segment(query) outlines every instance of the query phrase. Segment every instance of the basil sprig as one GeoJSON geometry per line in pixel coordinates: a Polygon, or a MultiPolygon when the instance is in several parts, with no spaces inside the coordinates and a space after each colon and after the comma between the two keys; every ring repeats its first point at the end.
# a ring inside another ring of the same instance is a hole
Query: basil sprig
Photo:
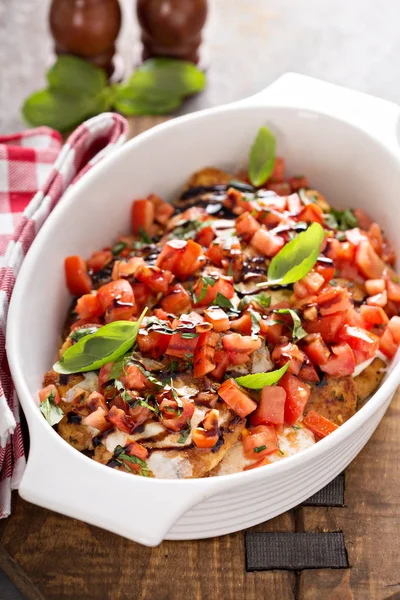
{"type": "Polygon", "coordinates": [[[293,309],[287,308],[282,309],[276,309],[272,312],[279,314],[288,314],[292,317],[293,323],[292,336],[294,340],[300,340],[307,336],[307,333],[302,326],[300,317],[297,312],[293,309]]]}
{"type": "Polygon", "coordinates": [[[314,223],[283,247],[272,259],[268,271],[268,282],[257,284],[257,287],[267,287],[271,285],[287,285],[293,283],[303,278],[312,269],[318,258],[322,242],[324,238],[324,230],[319,223],[314,223]]]}
{"type": "Polygon", "coordinates": [[[261,389],[264,387],[273,385],[278,382],[288,369],[290,361],[288,361],[283,367],[274,371],[263,373],[251,374],[239,377],[234,380],[241,385],[250,389],[261,389]]]}
{"type": "Polygon", "coordinates": [[[53,369],[57,372],[63,374],[67,374],[91,371],[96,370],[107,363],[116,361],[124,355],[133,345],[140,327],[141,322],[147,309],[146,308],[137,322],[125,321],[116,321],[102,327],[95,332],[82,338],[74,345],[67,349],[60,359],[53,365],[53,369]]]}
{"type": "Polygon", "coordinates": [[[55,402],[55,394],[53,390],[47,397],[40,405],[40,410],[45,418],[52,427],[59,422],[65,416],[62,410],[55,402]]]}
{"type": "Polygon", "coordinates": [[[273,171],[275,162],[275,149],[276,145],[275,138],[267,127],[261,127],[251,148],[249,156],[249,179],[254,186],[258,187],[265,183],[266,181],[271,175],[273,171]]]}

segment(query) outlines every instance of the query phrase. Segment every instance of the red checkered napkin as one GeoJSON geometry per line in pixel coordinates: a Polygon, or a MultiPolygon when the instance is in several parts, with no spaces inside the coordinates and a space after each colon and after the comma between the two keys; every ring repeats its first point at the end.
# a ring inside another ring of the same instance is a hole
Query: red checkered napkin
{"type": "Polygon", "coordinates": [[[11,489],[17,489],[26,464],[19,417],[19,405],[9,370],[5,348],[5,333],[9,302],[21,264],[36,234],[68,186],[73,183],[107,154],[125,141],[128,125],[125,119],[115,114],[105,113],[91,119],[76,129],[62,148],[62,138],[57,132],[45,127],[38,128],[7,136],[0,137],[0,518],[10,515],[11,501],[11,489]]]}

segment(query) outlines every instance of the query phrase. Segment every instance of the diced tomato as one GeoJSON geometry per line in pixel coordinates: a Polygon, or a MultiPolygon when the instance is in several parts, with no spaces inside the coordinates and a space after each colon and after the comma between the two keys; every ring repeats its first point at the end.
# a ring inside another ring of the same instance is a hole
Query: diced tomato
{"type": "Polygon", "coordinates": [[[85,404],[88,408],[91,413],[95,411],[99,407],[103,408],[108,413],[108,408],[105,399],[104,395],[94,390],[85,400],[85,404]]]}
{"type": "Polygon", "coordinates": [[[304,188],[309,188],[309,182],[307,177],[303,175],[297,175],[290,178],[289,179],[289,183],[293,191],[296,192],[301,189],[304,188]]]}
{"type": "Polygon", "coordinates": [[[185,355],[189,354],[189,355],[193,354],[196,348],[197,344],[199,340],[199,336],[187,338],[184,333],[176,333],[172,335],[166,352],[167,355],[174,356],[181,358],[185,358],[185,355]]]}
{"type": "Polygon", "coordinates": [[[355,257],[356,249],[354,245],[349,242],[339,242],[337,249],[337,253],[336,260],[345,263],[353,263],[355,257]]]}
{"type": "MultiPolygon", "coordinates": [[[[125,453],[131,456],[135,456],[144,461],[148,456],[148,451],[145,447],[133,440],[130,440],[124,448],[125,453]]],[[[130,462],[128,462],[129,467],[135,466],[130,462]]]]}
{"type": "Polygon", "coordinates": [[[153,311],[155,316],[161,320],[164,320],[169,322],[169,317],[167,312],[160,308],[155,308],[153,311]]]}
{"type": "Polygon", "coordinates": [[[146,306],[148,306],[151,297],[153,293],[147,285],[137,282],[133,282],[135,283],[131,283],[132,290],[134,294],[135,302],[140,308],[139,312],[146,306]]]}
{"type": "Polygon", "coordinates": [[[305,322],[304,327],[310,333],[320,333],[324,341],[329,343],[335,341],[339,332],[347,320],[347,312],[345,311],[339,313],[322,317],[315,321],[305,322]]]}
{"type": "Polygon", "coordinates": [[[212,331],[206,333],[200,334],[198,342],[195,350],[193,359],[194,375],[195,378],[201,377],[214,370],[216,365],[214,361],[215,348],[219,338],[218,334],[212,331]]]}
{"type": "Polygon", "coordinates": [[[260,426],[253,427],[248,430],[248,435],[242,437],[242,443],[244,454],[246,458],[256,460],[256,459],[260,460],[273,453],[279,450],[278,439],[276,433],[275,427],[266,425],[258,425],[260,426]]]}
{"type": "Polygon", "coordinates": [[[378,294],[384,291],[386,287],[386,283],[384,279],[372,279],[365,281],[365,287],[368,295],[371,296],[378,294]]]}
{"type": "Polygon", "coordinates": [[[398,349],[398,345],[395,340],[388,326],[387,326],[383,334],[379,339],[379,348],[382,353],[390,359],[394,357],[398,349]]]}
{"type": "Polygon", "coordinates": [[[346,311],[352,307],[352,303],[347,290],[338,286],[334,287],[328,287],[319,294],[317,298],[317,302],[320,314],[323,316],[334,314],[341,312],[346,311]]]}
{"type": "Polygon", "coordinates": [[[244,418],[257,408],[256,402],[245,393],[239,386],[234,379],[228,379],[218,388],[218,394],[224,401],[239,417],[244,418]]]}
{"type": "Polygon", "coordinates": [[[325,283],[325,279],[317,271],[311,270],[306,276],[302,278],[301,282],[307,289],[309,294],[316,294],[322,288],[325,283]]]}
{"type": "Polygon", "coordinates": [[[205,282],[203,278],[200,278],[197,282],[194,288],[194,292],[198,299],[200,297],[204,294],[204,288],[206,288],[206,292],[203,298],[197,302],[196,306],[209,306],[217,297],[218,293],[222,294],[226,299],[232,299],[235,293],[231,277],[227,277],[220,275],[217,279],[213,278],[215,282],[213,286],[205,282]]]}
{"type": "MultiPolygon", "coordinates": [[[[287,207],[290,213],[294,215],[296,215],[300,212],[302,208],[302,204],[300,199],[297,193],[293,193],[288,196],[287,201],[287,207]]],[[[292,189],[294,189],[293,186],[292,189]]]]}
{"type": "Polygon", "coordinates": [[[145,260],[141,257],[132,257],[127,260],[119,260],[114,262],[112,273],[112,280],[117,280],[123,278],[129,278],[135,276],[136,272],[141,268],[146,266],[145,260]]]}
{"type": "Polygon", "coordinates": [[[304,353],[299,349],[297,345],[290,342],[285,341],[281,341],[274,349],[272,353],[272,360],[278,363],[280,367],[290,361],[288,372],[296,375],[299,373],[303,363],[305,359],[304,353]]]}
{"type": "Polygon", "coordinates": [[[147,387],[151,387],[151,385],[147,378],[142,372],[138,366],[133,364],[128,364],[124,369],[120,379],[126,389],[130,389],[141,390],[147,387]]]}
{"type": "Polygon", "coordinates": [[[368,279],[380,279],[385,268],[385,264],[375,251],[370,242],[365,240],[366,241],[361,241],[357,248],[355,259],[356,266],[361,274],[368,279]]]}
{"type": "Polygon", "coordinates": [[[220,435],[218,424],[219,410],[212,409],[206,413],[202,423],[202,427],[195,428],[192,433],[192,440],[195,445],[200,448],[213,448],[218,442],[220,435]]]}
{"type": "Polygon", "coordinates": [[[386,290],[383,291],[373,296],[368,297],[366,301],[368,305],[373,306],[382,307],[386,306],[388,299],[386,290]]]}
{"type": "Polygon", "coordinates": [[[159,407],[161,414],[161,422],[166,429],[172,431],[180,431],[188,427],[188,420],[192,418],[195,408],[194,403],[184,398],[180,398],[180,402],[183,408],[180,408],[177,402],[173,397],[171,392],[169,390],[163,392],[156,397],[159,402],[159,407]]]}
{"type": "Polygon", "coordinates": [[[372,224],[373,222],[369,216],[361,209],[353,209],[353,213],[357,220],[360,228],[364,230],[368,230],[372,224]]]}
{"type": "Polygon", "coordinates": [[[125,279],[120,279],[104,285],[97,290],[97,297],[102,310],[105,311],[105,316],[106,324],[116,320],[128,320],[135,314],[136,308],[135,299],[131,285],[125,279]]]}
{"type": "Polygon", "coordinates": [[[336,270],[334,266],[330,266],[329,264],[317,263],[314,267],[314,270],[321,275],[324,279],[327,284],[334,276],[336,270]]]}
{"type": "Polygon", "coordinates": [[[366,233],[362,231],[358,228],[354,228],[346,231],[345,234],[347,241],[351,243],[352,245],[357,246],[358,246],[361,241],[368,240],[368,237],[366,233]]]}
{"type": "Polygon", "coordinates": [[[203,228],[197,233],[195,237],[195,241],[202,246],[208,248],[216,236],[212,227],[208,226],[203,228]]]}
{"type": "Polygon", "coordinates": [[[284,413],[285,422],[289,425],[294,425],[299,418],[301,416],[310,396],[310,387],[304,382],[294,375],[286,373],[277,384],[286,391],[285,415],[284,413]]]}
{"type": "Polygon", "coordinates": [[[199,268],[203,262],[202,249],[201,245],[191,240],[188,241],[176,239],[167,242],[158,256],[156,264],[159,268],[170,271],[180,280],[185,280],[199,268]]]}
{"type": "Polygon", "coordinates": [[[303,349],[305,353],[312,362],[318,366],[327,364],[330,354],[329,349],[324,342],[320,333],[313,333],[305,337],[303,341],[304,345],[303,349]]]}
{"type": "Polygon", "coordinates": [[[272,386],[267,386],[262,389],[260,401],[256,410],[251,414],[249,423],[253,426],[268,424],[278,425],[284,423],[284,410],[286,398],[286,391],[281,387],[274,385],[272,386]]]}
{"type": "Polygon", "coordinates": [[[337,345],[332,345],[331,350],[332,354],[326,364],[320,367],[326,374],[336,377],[342,377],[353,374],[356,365],[355,356],[351,347],[346,343],[342,343],[337,345]]]}
{"type": "Polygon", "coordinates": [[[78,255],[70,256],[65,259],[65,273],[67,286],[71,294],[75,296],[79,296],[90,293],[92,286],[92,282],[88,274],[85,261],[78,255]]]}
{"type": "Polygon", "coordinates": [[[168,294],[162,299],[161,304],[162,308],[168,313],[174,314],[178,316],[183,313],[188,312],[192,309],[192,304],[190,295],[184,287],[180,284],[177,284],[168,290],[168,294]]]}
{"type": "Polygon", "coordinates": [[[124,410],[117,407],[113,405],[106,416],[107,421],[108,421],[114,425],[119,429],[127,433],[131,433],[134,429],[135,425],[134,421],[130,417],[130,416],[126,414],[124,410]]]}
{"type": "Polygon", "coordinates": [[[261,339],[257,338],[255,339],[250,336],[243,336],[239,334],[234,333],[225,335],[222,339],[222,344],[225,350],[232,353],[246,353],[250,354],[260,348],[262,344],[261,339]]]}
{"type": "Polygon", "coordinates": [[[163,334],[156,331],[145,332],[142,328],[137,336],[137,340],[139,347],[141,353],[148,354],[154,359],[158,359],[165,354],[170,342],[172,336],[168,334],[163,334]]]}
{"type": "Polygon", "coordinates": [[[294,293],[297,297],[298,298],[303,299],[309,296],[309,290],[301,280],[295,282],[293,287],[294,293]]]}
{"type": "Polygon", "coordinates": [[[253,236],[250,243],[252,247],[266,256],[271,257],[275,256],[279,251],[285,244],[285,243],[282,237],[278,235],[268,231],[265,229],[259,229],[253,236]]]}
{"type": "Polygon", "coordinates": [[[99,316],[103,313],[102,308],[99,303],[96,293],[86,294],[80,297],[77,301],[76,305],[75,310],[81,319],[84,319],[99,316]]]}
{"type": "Polygon", "coordinates": [[[244,471],[253,470],[251,469],[257,468],[270,464],[270,460],[269,462],[268,458],[263,458],[257,462],[246,466],[243,470],[244,471]]]}
{"type": "Polygon", "coordinates": [[[45,401],[51,396],[52,400],[57,405],[60,401],[60,396],[57,388],[54,384],[50,384],[39,391],[39,399],[41,403],[45,401]]]}
{"type": "Polygon", "coordinates": [[[211,373],[212,376],[219,381],[221,381],[224,375],[229,364],[229,355],[225,351],[221,350],[216,350],[215,352],[214,359],[216,366],[214,370],[211,373]]]}
{"type": "Polygon", "coordinates": [[[375,356],[376,352],[379,347],[379,338],[374,334],[362,328],[345,325],[339,333],[339,339],[344,342],[347,342],[353,351],[356,360],[356,364],[359,364],[375,356]]]}
{"type": "Polygon", "coordinates": [[[172,273],[166,270],[162,270],[158,267],[154,266],[143,265],[137,269],[135,275],[135,279],[142,283],[146,285],[153,291],[156,293],[166,293],[174,277],[173,277],[172,273]]]}
{"type": "Polygon", "coordinates": [[[272,174],[270,178],[270,182],[279,183],[283,183],[285,180],[285,163],[283,158],[279,157],[275,157],[275,160],[272,174]]]}
{"type": "Polygon", "coordinates": [[[311,223],[315,222],[324,225],[324,216],[323,211],[319,205],[315,204],[309,204],[303,208],[298,217],[299,221],[304,221],[307,223],[311,223]]]}
{"type": "Polygon", "coordinates": [[[376,223],[372,223],[368,231],[368,237],[375,251],[380,255],[382,255],[383,241],[383,237],[381,227],[376,223]]]}
{"type": "Polygon", "coordinates": [[[99,386],[103,386],[109,381],[112,369],[114,364],[113,362],[110,362],[105,364],[100,368],[99,377],[99,386]]]}
{"type": "Polygon", "coordinates": [[[251,317],[249,312],[246,312],[236,319],[233,319],[230,323],[230,327],[233,331],[237,331],[244,335],[250,335],[252,328],[252,322],[251,317]]]}
{"type": "Polygon", "coordinates": [[[278,321],[278,315],[274,314],[272,318],[264,319],[262,318],[260,321],[260,334],[266,338],[266,340],[272,344],[278,343],[283,333],[283,327],[284,327],[282,323],[277,323],[273,325],[269,324],[273,321],[278,321]]]}
{"type": "Polygon", "coordinates": [[[105,431],[110,428],[110,424],[106,417],[108,413],[108,408],[104,409],[103,407],[99,406],[95,411],[83,418],[82,422],[84,425],[93,427],[97,429],[101,432],[105,431]]]}
{"type": "Polygon", "coordinates": [[[338,426],[315,411],[311,410],[306,416],[303,421],[304,425],[310,430],[319,438],[323,438],[325,437],[337,429],[338,429],[338,426]]]}
{"type": "Polygon", "coordinates": [[[400,317],[398,316],[394,316],[390,319],[389,323],[388,328],[397,344],[400,344],[400,317]]]}
{"type": "Polygon", "coordinates": [[[96,272],[100,270],[106,266],[113,258],[112,252],[108,250],[103,251],[94,252],[90,258],[86,262],[87,268],[91,271],[96,272]]]}
{"type": "Polygon", "coordinates": [[[248,212],[245,212],[236,219],[235,224],[236,233],[246,239],[250,239],[261,227],[257,220],[248,212]]]}
{"type": "Polygon", "coordinates": [[[216,332],[222,332],[226,331],[230,328],[230,324],[229,319],[225,311],[218,307],[210,307],[204,311],[204,317],[205,319],[212,324],[213,328],[216,332]]]}
{"type": "Polygon", "coordinates": [[[268,190],[273,191],[278,195],[281,196],[288,196],[291,192],[292,191],[290,186],[287,182],[277,183],[272,182],[267,185],[268,190]]]}
{"type": "Polygon", "coordinates": [[[224,256],[224,251],[222,243],[216,243],[212,242],[209,247],[205,254],[214,265],[220,267],[222,266],[222,260],[224,256]]]}
{"type": "Polygon", "coordinates": [[[317,383],[320,381],[320,377],[319,377],[317,372],[313,365],[308,361],[309,362],[304,362],[300,370],[299,375],[300,378],[305,381],[313,383],[317,383]]]}
{"type": "Polygon", "coordinates": [[[152,232],[152,227],[154,222],[155,212],[155,207],[152,201],[147,199],[141,199],[133,201],[131,212],[131,224],[133,233],[138,234],[142,230],[149,234],[152,232]]]}
{"type": "Polygon", "coordinates": [[[75,330],[84,326],[93,325],[99,325],[101,320],[97,317],[90,317],[88,318],[82,319],[78,319],[71,324],[70,329],[71,332],[75,330]]]}
{"type": "Polygon", "coordinates": [[[175,211],[174,207],[170,203],[166,202],[159,198],[155,203],[154,199],[155,195],[152,195],[148,198],[152,200],[155,207],[155,221],[162,225],[166,225],[174,213],[175,211]]]}
{"type": "Polygon", "coordinates": [[[387,288],[388,299],[394,302],[399,303],[400,303],[400,285],[389,280],[386,282],[387,288]]]}
{"type": "Polygon", "coordinates": [[[366,328],[369,329],[375,326],[383,325],[388,323],[389,319],[385,312],[381,307],[375,306],[361,305],[360,310],[360,314],[362,318],[366,328]]]}

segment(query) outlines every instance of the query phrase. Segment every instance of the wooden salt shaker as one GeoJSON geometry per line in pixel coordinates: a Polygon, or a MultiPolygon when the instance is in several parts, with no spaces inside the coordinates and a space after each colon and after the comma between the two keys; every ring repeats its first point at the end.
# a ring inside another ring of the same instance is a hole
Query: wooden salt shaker
{"type": "Polygon", "coordinates": [[[197,63],[199,59],[199,49],[201,42],[201,32],[206,20],[207,12],[207,0],[137,0],[137,15],[142,31],[141,37],[143,45],[142,59],[145,60],[151,57],[160,56],[182,59],[197,63]]]}
{"type": "Polygon", "coordinates": [[[121,12],[118,0],[52,0],[49,18],[51,32],[55,40],[55,50],[57,54],[72,54],[85,59],[104,69],[109,77],[113,74],[115,68],[113,59],[115,51],[115,42],[121,26],[121,12]]]}

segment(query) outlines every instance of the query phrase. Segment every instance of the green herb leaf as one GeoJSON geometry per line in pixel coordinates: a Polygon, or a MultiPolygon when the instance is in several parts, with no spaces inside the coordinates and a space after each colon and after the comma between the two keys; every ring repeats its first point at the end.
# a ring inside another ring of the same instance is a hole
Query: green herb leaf
{"type": "Polygon", "coordinates": [[[290,314],[293,320],[293,325],[292,336],[294,340],[300,340],[304,338],[304,337],[308,335],[306,331],[302,328],[301,320],[297,312],[293,309],[277,309],[272,312],[280,314],[290,314]]]}
{"type": "Polygon", "coordinates": [[[329,228],[334,230],[338,229],[338,223],[333,213],[325,213],[324,216],[325,223],[329,228]]]}
{"type": "Polygon", "coordinates": [[[127,247],[127,243],[122,241],[114,245],[111,251],[114,257],[120,254],[122,250],[123,250],[127,247]]]}
{"type": "Polygon", "coordinates": [[[249,309],[249,313],[251,317],[251,337],[256,338],[258,338],[258,335],[260,331],[260,316],[258,313],[251,309],[249,309]]]}
{"type": "Polygon", "coordinates": [[[94,333],[98,330],[98,327],[85,327],[81,328],[77,328],[73,330],[69,336],[70,338],[76,342],[88,335],[94,333]]]}
{"type": "Polygon", "coordinates": [[[249,179],[254,186],[261,186],[270,176],[272,174],[275,162],[275,147],[276,145],[275,138],[271,132],[265,127],[261,127],[251,148],[249,158],[249,179]]]}
{"type": "Polygon", "coordinates": [[[221,293],[217,291],[217,295],[215,299],[212,304],[218,306],[222,308],[226,308],[233,309],[234,307],[231,301],[227,298],[221,293]]]}
{"type": "Polygon", "coordinates": [[[191,422],[189,418],[188,417],[186,423],[186,427],[185,429],[181,431],[181,434],[178,440],[179,445],[180,444],[184,444],[186,441],[191,431],[191,422]]]}
{"type": "Polygon", "coordinates": [[[181,334],[181,338],[186,339],[192,339],[198,337],[199,337],[199,335],[198,333],[184,332],[182,333],[181,334]]]}
{"type": "Polygon", "coordinates": [[[201,301],[205,298],[207,291],[207,287],[209,286],[213,287],[217,282],[217,280],[210,276],[203,276],[201,277],[202,283],[202,289],[199,296],[197,297],[194,293],[193,296],[193,300],[195,304],[199,303],[201,301]]]}
{"type": "Polygon", "coordinates": [[[258,284],[258,287],[269,285],[287,285],[295,282],[301,279],[312,269],[318,258],[320,251],[321,244],[324,238],[324,231],[322,227],[319,223],[312,223],[307,230],[301,233],[294,239],[284,246],[272,259],[268,271],[268,282],[258,284]]]}
{"type": "Polygon", "coordinates": [[[59,422],[64,416],[62,409],[54,402],[55,398],[55,394],[53,390],[47,397],[45,401],[41,402],[40,406],[40,410],[47,421],[52,427],[59,422]]]}
{"type": "Polygon", "coordinates": [[[240,301],[238,306],[239,310],[242,310],[249,304],[253,301],[260,305],[262,307],[266,309],[270,307],[271,301],[271,297],[266,295],[265,292],[262,292],[258,294],[244,296],[240,301]]]}
{"type": "Polygon", "coordinates": [[[347,209],[342,211],[336,210],[331,208],[331,214],[337,222],[337,228],[342,231],[358,227],[358,221],[351,209],[347,209]]]}
{"type": "Polygon", "coordinates": [[[117,321],[106,325],[98,329],[95,333],[85,336],[74,345],[67,349],[61,358],[53,366],[54,370],[59,373],[66,374],[91,371],[99,369],[103,365],[109,362],[114,362],[124,355],[133,345],[140,327],[141,322],[147,309],[146,308],[137,322],[123,321],[117,321]]]}
{"type": "MultiPolygon", "coordinates": [[[[146,462],[142,460],[135,456],[128,455],[120,445],[117,445],[114,451],[114,460],[125,467],[127,467],[126,463],[123,464],[123,460],[133,464],[138,464],[141,469],[141,475],[147,477],[149,474],[148,468],[146,462]]],[[[128,469],[132,471],[129,467],[128,469]]]]}
{"type": "Polygon", "coordinates": [[[152,239],[149,235],[144,229],[145,228],[141,227],[140,228],[139,232],[140,240],[143,244],[152,244],[152,239]]]}
{"type": "Polygon", "coordinates": [[[85,60],[72,55],[62,55],[57,58],[56,63],[47,71],[47,79],[50,89],[64,90],[70,93],[92,96],[99,94],[107,85],[106,75],[104,70],[85,60]]]}
{"type": "Polygon", "coordinates": [[[260,445],[262,446],[255,447],[253,450],[253,452],[258,453],[262,452],[262,451],[266,450],[266,445],[260,445]]]}
{"type": "Polygon", "coordinates": [[[281,368],[277,370],[265,373],[251,374],[239,377],[234,380],[241,385],[250,389],[261,389],[266,386],[271,386],[278,382],[288,369],[290,361],[281,368]]]}

